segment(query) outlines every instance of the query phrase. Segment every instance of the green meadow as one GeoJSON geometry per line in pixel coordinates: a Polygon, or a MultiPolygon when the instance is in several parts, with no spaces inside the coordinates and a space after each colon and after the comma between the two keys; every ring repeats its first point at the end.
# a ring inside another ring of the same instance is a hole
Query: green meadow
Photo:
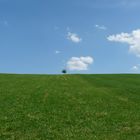
{"type": "Polygon", "coordinates": [[[0,140],[140,140],[140,75],[135,74],[131,75],[127,74],[105,75],[27,75],[5,74],[0,74],[0,140]]]}

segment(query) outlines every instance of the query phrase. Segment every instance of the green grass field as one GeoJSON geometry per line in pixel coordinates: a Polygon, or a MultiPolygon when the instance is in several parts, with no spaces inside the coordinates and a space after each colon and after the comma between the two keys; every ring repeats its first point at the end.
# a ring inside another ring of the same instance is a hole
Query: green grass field
{"type": "Polygon", "coordinates": [[[0,74],[0,140],[140,140],[140,75],[20,75],[0,74]]]}

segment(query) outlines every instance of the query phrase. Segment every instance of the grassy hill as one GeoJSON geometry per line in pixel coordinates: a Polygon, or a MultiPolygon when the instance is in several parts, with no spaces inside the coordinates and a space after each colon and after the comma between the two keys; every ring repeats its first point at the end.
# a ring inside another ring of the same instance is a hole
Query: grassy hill
{"type": "Polygon", "coordinates": [[[140,75],[16,75],[0,74],[0,140],[140,140],[140,75]]]}

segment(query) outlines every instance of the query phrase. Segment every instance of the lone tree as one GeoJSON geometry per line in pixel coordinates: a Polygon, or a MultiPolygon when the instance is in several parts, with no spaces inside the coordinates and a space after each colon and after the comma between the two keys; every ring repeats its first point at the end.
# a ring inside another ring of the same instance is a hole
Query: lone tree
{"type": "Polygon", "coordinates": [[[64,68],[62,71],[63,74],[66,74],[67,72],[66,68],[65,70],[64,68]]]}

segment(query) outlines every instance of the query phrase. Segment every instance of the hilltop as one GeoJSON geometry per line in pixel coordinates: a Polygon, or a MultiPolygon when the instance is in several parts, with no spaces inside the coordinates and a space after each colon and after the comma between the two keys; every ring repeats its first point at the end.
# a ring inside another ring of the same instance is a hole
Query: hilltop
{"type": "Polygon", "coordinates": [[[0,74],[0,139],[3,140],[58,140],[122,140],[140,140],[140,75],[122,74],[116,75],[110,74],[112,75],[27,75],[5,74],[0,74]]]}

